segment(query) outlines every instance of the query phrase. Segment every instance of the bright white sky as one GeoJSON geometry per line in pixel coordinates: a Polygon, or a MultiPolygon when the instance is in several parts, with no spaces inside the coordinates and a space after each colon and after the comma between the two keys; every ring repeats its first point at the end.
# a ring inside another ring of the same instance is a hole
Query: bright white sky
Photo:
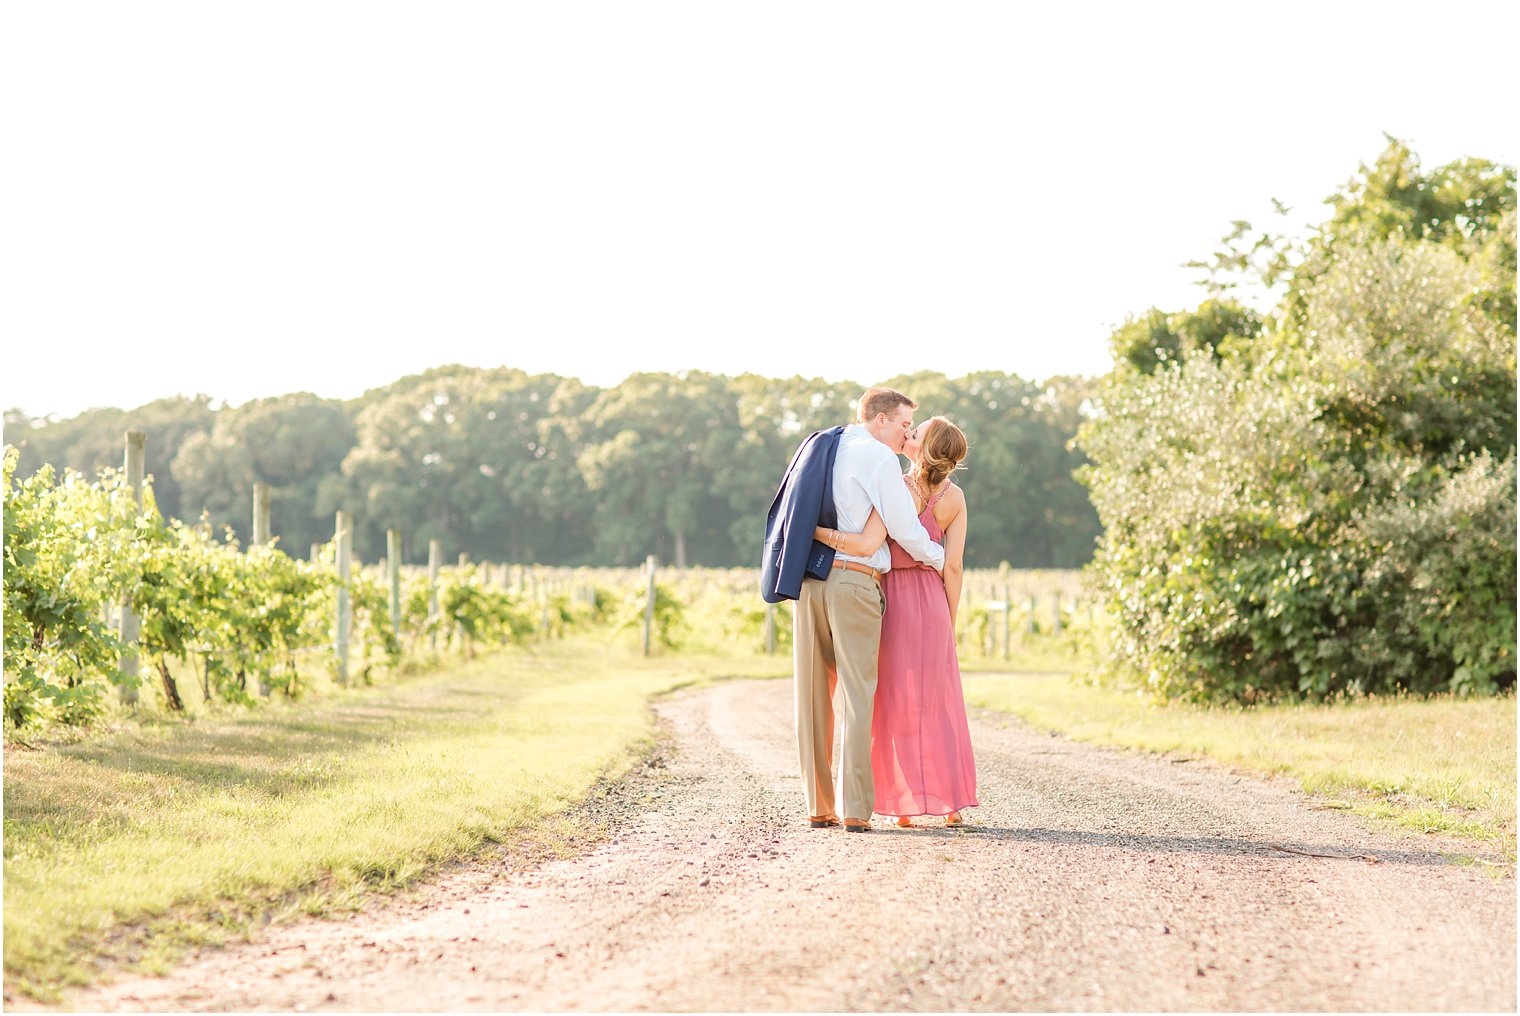
{"type": "Polygon", "coordinates": [[[1130,312],[1193,305],[1203,296],[1182,261],[1207,255],[1235,217],[1264,221],[1273,195],[1295,206],[1296,221],[1323,219],[1318,202],[1382,149],[1384,131],[1410,140],[1427,168],[1470,154],[1513,164],[1520,158],[1511,61],[1517,3],[1073,4],[837,2],[450,2],[49,2],[8,5],[0,35],[0,159],[1,403],[43,415],[201,392],[232,403],[301,389],[342,398],[444,362],[514,366],[613,386],[632,371],[685,369],[871,381],[905,371],[1005,370],[1032,378],[1107,370],[1107,333],[1130,312]]]}

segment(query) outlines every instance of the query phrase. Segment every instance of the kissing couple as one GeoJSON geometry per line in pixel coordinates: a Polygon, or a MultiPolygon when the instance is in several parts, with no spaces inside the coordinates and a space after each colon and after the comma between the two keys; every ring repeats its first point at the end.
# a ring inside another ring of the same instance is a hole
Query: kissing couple
{"type": "Polygon", "coordinates": [[[967,454],[968,442],[958,427],[939,415],[914,428],[915,402],[896,390],[875,386],[860,396],[855,423],[809,434],[793,456],[768,513],[761,581],[765,601],[794,600],[794,677],[796,733],[807,810],[812,828],[838,827],[840,801],[846,832],[869,832],[871,812],[896,817],[899,826],[911,826],[913,815],[945,816],[947,825],[961,825],[961,809],[977,805],[975,771],[953,631],[962,587],[967,521],[965,494],[949,478],[967,454]],[[841,705],[842,748],[836,785],[831,774],[837,689],[841,705]],[[900,472],[898,453],[911,460],[907,474],[900,472]]]}

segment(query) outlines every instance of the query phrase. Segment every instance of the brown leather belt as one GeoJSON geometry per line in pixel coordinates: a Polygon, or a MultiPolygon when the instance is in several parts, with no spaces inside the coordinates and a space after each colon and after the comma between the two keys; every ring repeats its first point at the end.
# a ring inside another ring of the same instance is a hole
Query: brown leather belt
{"type": "Polygon", "coordinates": [[[880,585],[882,578],[882,572],[858,562],[835,559],[831,567],[838,569],[844,569],[868,575],[880,585]]]}

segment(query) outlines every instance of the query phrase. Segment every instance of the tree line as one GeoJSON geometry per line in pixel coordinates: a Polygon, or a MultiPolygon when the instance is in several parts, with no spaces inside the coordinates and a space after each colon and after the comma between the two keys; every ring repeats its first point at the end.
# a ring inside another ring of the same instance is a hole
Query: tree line
{"type": "MultiPolygon", "coordinates": [[[[290,555],[331,539],[335,509],[355,515],[355,552],[368,561],[384,555],[387,527],[405,532],[404,560],[420,564],[431,539],[443,540],[445,553],[480,560],[568,565],[633,565],[652,553],[674,565],[744,566],[758,563],[765,511],[795,446],[812,430],[850,421],[863,384],[798,377],[727,376],[698,372],[636,374],[608,389],[553,374],[451,365],[407,377],[348,401],[295,393],[216,408],[207,396],[167,398],[131,410],[98,408],[64,420],[34,419],[12,409],[5,414],[5,440],[18,450],[17,477],[27,477],[46,464],[91,476],[121,463],[124,430],[148,433],[146,458],[157,506],[165,516],[227,528],[248,542],[253,484],[269,484],[273,532],[290,555]]],[[[1100,529],[1096,511],[1074,474],[1087,460],[1070,446],[1095,391],[1095,379],[1061,376],[1041,383],[990,370],[954,379],[933,371],[885,379],[920,402],[919,418],[941,413],[955,420],[972,440],[966,467],[958,476],[976,513],[967,562],[974,567],[1077,567],[1089,561],[1100,529]]]]}

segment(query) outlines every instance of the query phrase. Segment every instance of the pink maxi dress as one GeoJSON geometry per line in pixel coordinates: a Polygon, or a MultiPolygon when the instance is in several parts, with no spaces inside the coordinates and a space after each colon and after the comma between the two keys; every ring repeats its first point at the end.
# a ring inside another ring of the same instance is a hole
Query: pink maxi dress
{"type": "MultiPolygon", "coordinates": [[[[883,577],[886,607],[883,619],[872,730],[872,762],[875,791],[874,812],[890,816],[945,815],[977,804],[975,767],[946,592],[941,577],[890,540],[891,568],[883,577]]],[[[934,540],[942,544],[945,536],[932,511],[949,487],[948,483],[925,507],[919,518],[934,540]]]]}

